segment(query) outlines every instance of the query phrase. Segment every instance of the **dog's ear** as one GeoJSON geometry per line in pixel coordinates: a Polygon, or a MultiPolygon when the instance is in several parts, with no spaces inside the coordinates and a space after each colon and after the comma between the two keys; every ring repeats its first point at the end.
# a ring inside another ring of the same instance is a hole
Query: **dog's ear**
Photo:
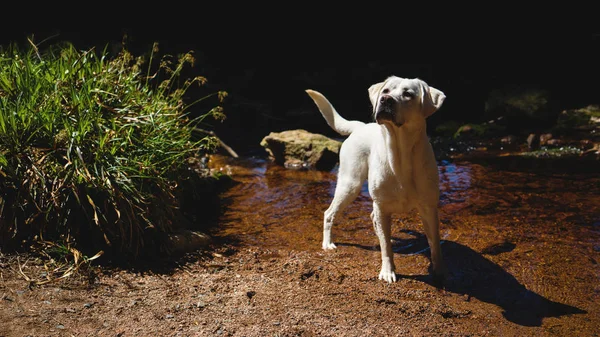
{"type": "Polygon", "coordinates": [[[420,80],[421,91],[421,100],[424,117],[428,117],[438,110],[440,108],[446,97],[443,92],[435,88],[431,87],[425,82],[420,80]]]}
{"type": "Polygon", "coordinates": [[[381,83],[374,84],[370,86],[368,90],[369,96],[373,109],[375,109],[378,97],[379,97],[379,93],[385,82],[379,82],[381,83]]]}

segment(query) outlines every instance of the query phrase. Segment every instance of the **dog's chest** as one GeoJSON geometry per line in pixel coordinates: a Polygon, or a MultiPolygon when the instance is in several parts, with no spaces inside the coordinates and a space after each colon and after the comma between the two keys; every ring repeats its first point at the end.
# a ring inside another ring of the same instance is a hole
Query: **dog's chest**
{"type": "Polygon", "coordinates": [[[396,211],[408,211],[415,207],[417,199],[418,200],[416,186],[412,177],[412,176],[403,177],[406,179],[401,179],[391,174],[385,174],[378,177],[369,177],[369,191],[374,201],[380,204],[390,205],[396,211]]]}

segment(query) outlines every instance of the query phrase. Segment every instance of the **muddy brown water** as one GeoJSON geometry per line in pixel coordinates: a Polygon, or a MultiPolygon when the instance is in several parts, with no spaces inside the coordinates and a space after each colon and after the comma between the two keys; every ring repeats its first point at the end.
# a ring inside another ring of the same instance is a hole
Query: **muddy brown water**
{"type": "MultiPolygon", "coordinates": [[[[462,159],[439,161],[441,195],[440,208],[442,247],[449,274],[444,286],[445,291],[494,305],[501,311],[504,319],[520,326],[541,326],[544,319],[551,317],[581,317],[574,320],[555,323],[568,331],[597,335],[600,307],[600,175],[586,167],[578,170],[571,163],[567,174],[564,169],[542,164],[525,166],[507,163],[506,159],[496,161],[489,159],[482,163],[462,159]],[[592,325],[581,329],[581,319],[592,325]]],[[[266,250],[287,250],[320,252],[323,213],[332,199],[336,182],[336,171],[288,170],[259,157],[239,160],[217,156],[211,160],[212,168],[229,171],[237,183],[222,195],[225,205],[218,229],[211,234],[219,240],[236,242],[242,247],[255,247],[266,250]]],[[[360,195],[346,210],[343,217],[333,226],[333,239],[347,268],[362,268],[361,273],[377,282],[379,255],[378,243],[370,221],[371,201],[365,184],[360,195]],[[365,265],[365,258],[372,260],[365,265]]],[[[418,214],[414,212],[395,216],[392,234],[398,278],[430,284],[428,250],[418,214]]]]}

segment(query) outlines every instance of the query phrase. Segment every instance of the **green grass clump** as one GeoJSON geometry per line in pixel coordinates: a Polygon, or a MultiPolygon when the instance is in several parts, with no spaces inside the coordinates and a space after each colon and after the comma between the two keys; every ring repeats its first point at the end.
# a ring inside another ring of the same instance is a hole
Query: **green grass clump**
{"type": "Polygon", "coordinates": [[[208,117],[224,118],[219,104],[225,93],[221,92],[210,94],[190,103],[184,95],[193,84],[205,84],[206,78],[182,79],[182,71],[194,62],[191,52],[175,58],[167,55],[158,59],[156,44],[147,58],[135,57],[125,49],[111,58],[106,51],[98,54],[94,49],[82,52],[67,42],[50,46],[41,51],[32,43],[23,49],[15,45],[0,49],[0,243],[4,247],[19,245],[33,238],[74,242],[81,249],[105,249],[119,253],[126,258],[136,258],[147,248],[160,248],[162,234],[170,232],[180,212],[176,195],[178,180],[189,159],[214,149],[215,139],[193,135],[194,127],[208,117]],[[215,96],[214,108],[205,108],[196,118],[191,118],[190,108],[204,99],[215,96]]]}

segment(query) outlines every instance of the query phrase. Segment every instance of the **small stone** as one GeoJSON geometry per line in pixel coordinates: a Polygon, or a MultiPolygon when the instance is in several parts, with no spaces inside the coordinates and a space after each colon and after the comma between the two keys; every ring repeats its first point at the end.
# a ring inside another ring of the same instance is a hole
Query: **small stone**
{"type": "Polygon", "coordinates": [[[458,129],[457,133],[467,133],[467,134],[473,131],[473,127],[472,126],[467,124],[462,126],[458,129]]]}
{"type": "Polygon", "coordinates": [[[249,299],[250,299],[256,295],[256,292],[254,291],[248,291],[246,294],[249,299]]]}
{"type": "Polygon", "coordinates": [[[24,291],[20,290],[16,290],[16,294],[19,296],[22,296],[24,293],[24,291]]]}
{"type": "Polygon", "coordinates": [[[200,232],[182,229],[174,232],[167,235],[167,243],[171,256],[178,256],[183,255],[186,253],[196,251],[205,247],[212,241],[211,237],[205,234],[200,232]]]}
{"type": "Polygon", "coordinates": [[[513,135],[509,135],[502,138],[501,138],[500,142],[503,144],[515,144],[517,141],[517,137],[513,135]]]}
{"type": "Polygon", "coordinates": [[[93,304],[91,303],[85,303],[83,306],[83,307],[88,309],[91,308],[93,304]]]}
{"type": "Polygon", "coordinates": [[[548,133],[540,135],[540,145],[546,145],[548,141],[552,139],[553,135],[551,133],[548,133]]]}
{"type": "Polygon", "coordinates": [[[166,317],[168,319],[173,319],[174,317],[175,316],[171,314],[167,314],[166,317]]]}
{"type": "Polygon", "coordinates": [[[529,135],[527,139],[527,143],[528,147],[530,150],[539,148],[540,144],[540,139],[539,135],[533,133],[529,135]]]}
{"type": "Polygon", "coordinates": [[[558,139],[550,139],[546,141],[545,145],[550,146],[557,147],[562,145],[565,143],[562,140],[558,139]]]}
{"type": "Polygon", "coordinates": [[[64,325],[60,324],[59,323],[56,327],[56,328],[61,330],[65,329],[64,325]]]}
{"type": "Polygon", "coordinates": [[[590,140],[586,139],[582,139],[584,140],[580,140],[580,144],[583,149],[586,150],[594,147],[594,143],[590,140]]]}
{"type": "Polygon", "coordinates": [[[277,326],[281,325],[281,322],[273,322],[274,327],[275,326],[277,326]]]}
{"type": "Polygon", "coordinates": [[[67,308],[66,307],[65,312],[70,313],[75,313],[76,311],[75,309],[71,308],[67,308]]]}
{"type": "Polygon", "coordinates": [[[50,305],[52,303],[50,301],[46,300],[44,301],[42,301],[42,303],[50,305]]]}
{"type": "Polygon", "coordinates": [[[206,303],[202,301],[198,301],[200,302],[197,302],[196,306],[199,308],[204,308],[206,305],[206,303]]]}

